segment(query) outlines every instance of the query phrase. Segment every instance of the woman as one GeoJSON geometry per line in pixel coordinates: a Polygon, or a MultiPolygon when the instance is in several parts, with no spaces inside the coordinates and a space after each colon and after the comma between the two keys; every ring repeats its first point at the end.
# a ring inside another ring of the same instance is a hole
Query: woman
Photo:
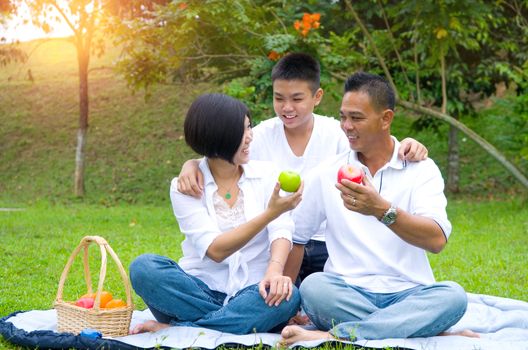
{"type": "Polygon", "coordinates": [[[286,197],[279,196],[278,173],[270,162],[249,161],[249,145],[252,140],[249,109],[239,101],[223,94],[206,94],[197,98],[187,112],[184,128],[186,142],[197,153],[204,156],[200,164],[204,177],[204,196],[199,199],[181,194],[177,189],[177,177],[172,181],[170,193],[174,212],[185,239],[182,244],[183,257],[177,263],[166,257],[148,254],[138,257],[130,266],[131,283],[135,291],[146,303],[157,320],[138,325],[131,333],[154,331],[173,325],[202,327],[237,334],[267,332],[284,324],[296,313],[300,303],[299,293],[289,277],[283,275],[283,269],[291,247],[291,238],[294,226],[290,216],[286,212],[294,208],[301,200],[302,187],[295,193],[286,197]]]}

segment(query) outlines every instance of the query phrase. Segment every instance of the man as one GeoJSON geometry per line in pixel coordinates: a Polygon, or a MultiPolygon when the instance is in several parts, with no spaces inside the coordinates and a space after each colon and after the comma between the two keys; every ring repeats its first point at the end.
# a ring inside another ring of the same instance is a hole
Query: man
{"type": "MultiPolygon", "coordinates": [[[[395,99],[393,90],[385,80],[378,76],[362,72],[352,75],[346,82],[340,112],[342,129],[348,138],[350,150],[334,157],[314,171],[305,181],[304,199],[293,213],[296,229],[293,239],[296,244],[288,261],[288,268],[295,272],[301,264],[303,246],[317,230],[321,222],[327,220],[326,240],[329,257],[323,272],[315,273],[305,278],[300,288],[303,309],[320,331],[309,331],[297,326],[287,326],[282,330],[283,343],[290,344],[304,340],[335,338],[349,340],[438,336],[457,322],[465,312],[467,304],[466,292],[455,282],[435,282],[426,252],[439,253],[444,247],[451,232],[451,226],[445,210],[447,202],[443,193],[444,185],[440,171],[431,159],[412,163],[398,159],[400,144],[389,132],[394,115],[395,99]],[[365,175],[363,183],[359,184],[346,180],[336,184],[337,170],[344,164],[350,164],[361,168],[365,175]]],[[[464,335],[477,336],[468,330],[464,335]]]]}

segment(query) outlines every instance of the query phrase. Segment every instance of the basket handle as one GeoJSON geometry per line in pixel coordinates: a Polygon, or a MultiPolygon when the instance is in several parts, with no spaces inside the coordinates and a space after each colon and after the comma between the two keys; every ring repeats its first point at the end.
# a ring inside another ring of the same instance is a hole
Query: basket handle
{"type": "Polygon", "coordinates": [[[100,298],[103,287],[106,274],[107,256],[106,252],[108,252],[116,264],[124,284],[127,300],[127,305],[132,306],[132,300],[131,289],[127,273],[125,271],[118,257],[105,239],[99,236],[85,236],[70,256],[60,278],[56,300],[56,302],[62,302],[64,286],[69,271],[76,257],[79,253],[81,249],[84,249],[83,259],[84,271],[84,275],[88,290],[88,293],[92,293],[92,284],[90,275],[88,253],[88,248],[91,243],[95,243],[99,245],[101,254],[101,265],[98,284],[95,301],[94,302],[94,309],[99,311],[100,305],[100,298]]]}

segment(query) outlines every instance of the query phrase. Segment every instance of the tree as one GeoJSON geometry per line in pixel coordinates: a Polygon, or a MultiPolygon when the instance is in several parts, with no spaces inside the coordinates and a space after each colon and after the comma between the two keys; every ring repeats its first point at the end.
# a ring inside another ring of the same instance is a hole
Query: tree
{"type": "Polygon", "coordinates": [[[76,196],[83,197],[85,192],[84,179],[86,142],[87,138],[89,114],[89,84],[88,79],[90,56],[95,53],[102,54],[104,50],[104,31],[111,31],[112,17],[123,19],[148,16],[148,12],[152,10],[156,4],[164,4],[169,0],[157,0],[153,1],[143,0],[31,0],[1,0],[0,7],[15,13],[24,1],[31,13],[32,22],[48,33],[55,24],[64,20],[72,31],[73,36],[71,42],[76,46],[79,80],[79,128],[77,134],[77,141],[75,161],[74,192],[76,196]]]}

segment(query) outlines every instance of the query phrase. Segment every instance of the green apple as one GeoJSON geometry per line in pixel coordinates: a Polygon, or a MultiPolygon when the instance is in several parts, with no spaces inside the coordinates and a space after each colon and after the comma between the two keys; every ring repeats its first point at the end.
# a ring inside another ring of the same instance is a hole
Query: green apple
{"type": "Polygon", "coordinates": [[[301,178],[299,174],[293,171],[282,171],[279,176],[278,180],[280,184],[282,190],[286,191],[287,192],[296,192],[300,186],[301,182],[301,178]]]}

